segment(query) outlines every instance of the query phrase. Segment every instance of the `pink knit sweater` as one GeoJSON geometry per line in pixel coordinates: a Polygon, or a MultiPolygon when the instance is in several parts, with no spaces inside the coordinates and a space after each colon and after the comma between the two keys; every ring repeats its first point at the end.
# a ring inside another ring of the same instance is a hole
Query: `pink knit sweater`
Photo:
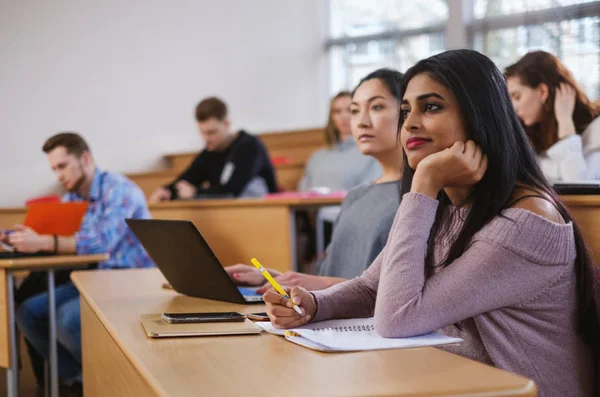
{"type": "MultiPolygon", "coordinates": [[[[528,211],[514,208],[507,209],[476,234],[463,255],[445,268],[438,267],[429,278],[425,269],[427,242],[439,202],[421,194],[407,193],[403,198],[392,227],[387,244],[375,261],[361,276],[322,291],[314,292],[318,309],[314,320],[375,316],[376,331],[386,337],[407,337],[436,330],[465,339],[460,346],[447,349],[454,353],[531,378],[539,388],[539,396],[590,396],[592,392],[594,363],[591,351],[576,333],[576,296],[574,262],[576,256],[572,224],[557,224],[528,211]]],[[[434,254],[436,264],[444,259],[466,216],[466,209],[454,209],[450,229],[435,241],[434,254]]]]}

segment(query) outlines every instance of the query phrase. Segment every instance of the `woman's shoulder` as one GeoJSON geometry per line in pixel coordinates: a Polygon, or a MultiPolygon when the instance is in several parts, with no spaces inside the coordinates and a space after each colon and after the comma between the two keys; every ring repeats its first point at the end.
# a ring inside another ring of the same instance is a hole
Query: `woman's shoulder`
{"type": "Polygon", "coordinates": [[[375,183],[364,183],[349,190],[345,197],[344,202],[347,206],[359,202],[363,199],[367,200],[372,207],[374,204],[381,205],[387,203],[391,197],[398,206],[399,196],[398,185],[399,181],[389,181],[391,182],[375,183]]]}
{"type": "Polygon", "coordinates": [[[529,188],[515,189],[510,205],[494,218],[476,234],[474,240],[485,240],[509,250],[533,262],[557,265],[571,263],[575,256],[573,224],[564,219],[558,210],[558,203],[553,203],[553,198],[548,195],[529,188]]]}
{"type": "Polygon", "coordinates": [[[514,191],[508,208],[513,209],[522,210],[536,215],[548,221],[560,224],[565,224],[565,221],[558,210],[557,205],[552,197],[545,193],[533,188],[525,187],[517,187],[514,191]]]}
{"type": "Polygon", "coordinates": [[[360,200],[370,189],[370,184],[364,184],[355,187],[349,190],[346,195],[343,201],[343,205],[347,207],[360,200]]]}
{"type": "Polygon", "coordinates": [[[587,152],[596,150],[600,150],[600,116],[598,116],[589,124],[581,134],[582,140],[582,144],[584,152],[587,152]]]}

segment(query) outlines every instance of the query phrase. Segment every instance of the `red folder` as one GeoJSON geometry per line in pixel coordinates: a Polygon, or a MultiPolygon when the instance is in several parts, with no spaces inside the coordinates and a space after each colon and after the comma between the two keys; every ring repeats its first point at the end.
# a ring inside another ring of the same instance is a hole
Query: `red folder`
{"type": "Polygon", "coordinates": [[[27,214],[23,225],[31,228],[39,234],[54,234],[64,236],[69,236],[79,231],[84,216],[90,203],[86,202],[55,203],[57,202],[35,202],[29,204],[27,214]]]}
{"type": "Polygon", "coordinates": [[[55,203],[61,202],[61,197],[58,195],[49,195],[47,196],[43,196],[30,199],[25,202],[25,206],[29,208],[30,204],[41,202],[57,202],[55,203]]]}

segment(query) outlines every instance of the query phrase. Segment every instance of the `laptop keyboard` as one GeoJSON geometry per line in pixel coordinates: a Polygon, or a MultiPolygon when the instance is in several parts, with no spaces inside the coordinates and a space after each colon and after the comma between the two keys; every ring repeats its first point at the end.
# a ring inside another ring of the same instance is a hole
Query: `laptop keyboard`
{"type": "Polygon", "coordinates": [[[245,296],[260,296],[263,294],[259,294],[256,292],[256,288],[242,287],[238,287],[238,289],[244,297],[245,296]]]}

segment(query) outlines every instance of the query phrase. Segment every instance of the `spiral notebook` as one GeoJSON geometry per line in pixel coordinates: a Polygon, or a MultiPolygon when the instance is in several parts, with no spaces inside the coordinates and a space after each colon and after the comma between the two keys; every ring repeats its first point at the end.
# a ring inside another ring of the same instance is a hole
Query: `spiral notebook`
{"type": "Polygon", "coordinates": [[[284,336],[288,340],[299,345],[316,350],[326,352],[376,350],[434,346],[460,343],[463,339],[450,337],[434,332],[423,335],[405,338],[384,338],[375,333],[373,317],[353,319],[331,320],[308,324],[302,327],[288,330],[277,329],[269,322],[257,322],[256,324],[267,332],[284,336]]]}

